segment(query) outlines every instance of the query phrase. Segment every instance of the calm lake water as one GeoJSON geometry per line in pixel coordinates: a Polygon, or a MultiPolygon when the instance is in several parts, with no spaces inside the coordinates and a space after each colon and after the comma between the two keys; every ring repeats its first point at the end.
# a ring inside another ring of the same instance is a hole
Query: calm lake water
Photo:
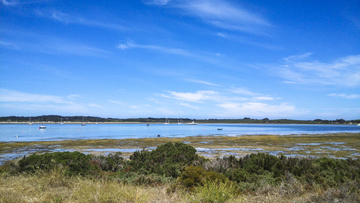
{"type": "Polygon", "coordinates": [[[38,130],[39,124],[28,125],[26,124],[0,124],[0,142],[6,142],[47,141],[66,140],[83,139],[116,139],[139,138],[153,138],[159,135],[162,137],[176,137],[220,135],[227,136],[250,135],[270,134],[273,135],[308,134],[319,134],[330,133],[347,132],[356,133],[360,132],[360,127],[355,125],[291,125],[269,124],[201,124],[197,125],[173,124],[166,125],[162,124],[151,124],[149,127],[144,124],[88,124],[84,127],[79,124],[46,124],[46,129],[42,130],[38,130]],[[217,129],[222,127],[222,131],[217,129]]]}

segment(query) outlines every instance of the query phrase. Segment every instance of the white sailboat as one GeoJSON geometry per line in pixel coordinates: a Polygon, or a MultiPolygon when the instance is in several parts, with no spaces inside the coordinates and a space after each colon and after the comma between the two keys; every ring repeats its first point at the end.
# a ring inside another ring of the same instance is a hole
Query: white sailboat
{"type": "MultiPolygon", "coordinates": [[[[41,126],[39,126],[40,131],[42,129],[46,129],[46,125],[45,127],[43,124],[41,126]]],[[[43,116],[42,118],[42,123],[43,123],[43,116]]]]}
{"type": "Polygon", "coordinates": [[[171,123],[168,122],[168,121],[167,117],[166,120],[164,124],[166,125],[171,123]]]}
{"type": "Polygon", "coordinates": [[[85,126],[84,117],[83,118],[83,122],[82,120],[81,126],[85,126]]]}
{"type": "Polygon", "coordinates": [[[61,120],[60,125],[61,125],[65,124],[62,122],[62,117],[61,120]]]}
{"type": "Polygon", "coordinates": [[[198,125],[198,123],[196,123],[193,121],[190,123],[186,123],[186,125],[198,125]]]}
{"type": "Polygon", "coordinates": [[[28,125],[33,125],[32,121],[31,123],[31,118],[30,116],[28,125]]]}
{"type": "Polygon", "coordinates": [[[179,119],[178,122],[179,126],[181,123],[181,119],[179,119]]]}

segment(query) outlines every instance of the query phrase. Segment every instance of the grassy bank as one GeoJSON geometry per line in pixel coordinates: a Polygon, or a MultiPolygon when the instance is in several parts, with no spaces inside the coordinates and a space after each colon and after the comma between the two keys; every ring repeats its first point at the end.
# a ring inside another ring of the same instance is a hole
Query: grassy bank
{"type": "Polygon", "coordinates": [[[0,202],[360,202],[360,160],[347,159],[313,158],[294,158],[283,156],[275,156],[263,153],[252,154],[237,158],[231,155],[227,157],[210,160],[198,155],[195,148],[181,142],[168,142],[157,147],[150,151],[146,149],[132,153],[128,159],[124,159],[121,153],[110,154],[106,156],[86,154],[78,152],[60,152],[40,154],[34,154],[17,161],[10,161],[0,167],[0,202]]]}
{"type": "MultiPolygon", "coordinates": [[[[124,184],[115,180],[101,179],[95,179],[83,177],[66,177],[59,171],[54,170],[48,173],[42,173],[31,175],[22,175],[0,178],[0,202],[32,202],[77,203],[100,202],[109,203],[114,202],[211,202],[211,198],[216,199],[208,194],[219,195],[229,192],[229,188],[221,187],[214,187],[214,185],[208,185],[201,187],[195,192],[189,193],[179,190],[173,193],[168,193],[167,191],[171,184],[167,184],[156,186],[143,186],[124,184]]],[[[223,202],[355,202],[359,200],[351,191],[351,185],[345,185],[338,189],[330,189],[326,190],[319,188],[315,188],[311,191],[305,189],[305,185],[290,181],[287,185],[274,186],[266,185],[251,193],[244,193],[237,195],[231,195],[223,202]]]]}

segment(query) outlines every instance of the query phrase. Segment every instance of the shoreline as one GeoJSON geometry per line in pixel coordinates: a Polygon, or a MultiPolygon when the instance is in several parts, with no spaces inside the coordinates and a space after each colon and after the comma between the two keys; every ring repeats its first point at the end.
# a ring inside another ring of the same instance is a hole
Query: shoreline
{"type": "MultiPolygon", "coordinates": [[[[324,124],[316,124],[306,123],[302,124],[296,123],[209,123],[205,122],[207,123],[196,122],[200,125],[350,125],[357,126],[357,124],[356,123],[350,124],[338,124],[334,123],[324,124]]],[[[64,125],[69,124],[82,124],[82,123],[94,125],[99,124],[97,125],[104,124],[164,124],[161,122],[63,122],[64,125]]],[[[41,125],[41,124],[45,125],[49,124],[51,125],[56,124],[60,125],[62,123],[60,122],[31,122],[33,126],[35,124],[41,125]]],[[[0,122],[0,126],[2,124],[29,124],[29,122],[0,122]]],[[[176,125],[174,124],[178,125],[178,123],[170,123],[171,126],[171,124],[176,125]]],[[[185,123],[181,123],[181,125],[188,125],[185,123]]]]}

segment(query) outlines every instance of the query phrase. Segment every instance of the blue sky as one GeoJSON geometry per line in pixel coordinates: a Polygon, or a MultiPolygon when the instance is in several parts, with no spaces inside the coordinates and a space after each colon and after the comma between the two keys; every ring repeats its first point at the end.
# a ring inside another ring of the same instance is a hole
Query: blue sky
{"type": "Polygon", "coordinates": [[[281,118],[298,119],[360,119],[360,4],[358,0],[332,1],[323,0],[313,1],[260,1],[181,0],[82,1],[34,0],[1,0],[0,13],[0,116],[32,116],[52,114],[68,116],[79,115],[126,118],[138,117],[227,118],[264,118],[277,119],[281,118]]]}

